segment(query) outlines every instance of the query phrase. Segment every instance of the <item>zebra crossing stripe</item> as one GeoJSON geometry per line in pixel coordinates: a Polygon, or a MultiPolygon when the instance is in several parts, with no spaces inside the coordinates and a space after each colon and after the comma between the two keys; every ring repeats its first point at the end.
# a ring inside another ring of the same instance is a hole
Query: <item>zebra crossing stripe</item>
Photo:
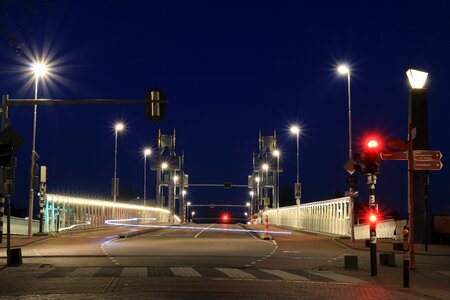
{"type": "Polygon", "coordinates": [[[251,279],[256,279],[256,277],[252,274],[245,272],[239,269],[233,268],[214,268],[217,270],[225,274],[231,278],[251,279]]]}
{"type": "Polygon", "coordinates": [[[99,267],[88,267],[86,268],[79,268],[72,272],[73,273],[68,274],[68,277],[91,277],[101,268],[99,267]]]}
{"type": "Polygon", "coordinates": [[[267,273],[280,277],[281,279],[288,280],[309,281],[311,281],[309,279],[298,275],[287,272],[282,270],[264,269],[258,269],[260,270],[267,273]]]}
{"type": "Polygon", "coordinates": [[[120,277],[147,277],[147,267],[124,267],[121,274],[120,273],[120,277]]]}
{"type": "Polygon", "coordinates": [[[170,267],[170,269],[175,276],[186,277],[202,277],[202,275],[194,269],[191,267],[170,267]]]}
{"type": "Polygon", "coordinates": [[[327,271],[310,271],[309,273],[319,276],[325,277],[333,280],[337,282],[346,283],[367,283],[367,282],[354,277],[344,275],[327,271]]]}

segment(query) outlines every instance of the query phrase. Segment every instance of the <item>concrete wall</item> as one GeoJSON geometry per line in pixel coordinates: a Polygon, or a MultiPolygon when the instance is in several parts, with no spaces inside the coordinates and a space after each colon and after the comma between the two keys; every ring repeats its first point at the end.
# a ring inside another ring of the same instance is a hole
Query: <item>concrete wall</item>
{"type": "MultiPolygon", "coordinates": [[[[11,234],[18,235],[28,235],[28,219],[13,217],[11,217],[11,234]]],[[[38,233],[39,231],[39,221],[37,220],[33,220],[32,227],[33,225],[33,233],[38,233]]],[[[7,219],[5,215],[4,220],[4,228],[3,226],[4,232],[2,233],[6,235],[7,231],[7,219]]]]}

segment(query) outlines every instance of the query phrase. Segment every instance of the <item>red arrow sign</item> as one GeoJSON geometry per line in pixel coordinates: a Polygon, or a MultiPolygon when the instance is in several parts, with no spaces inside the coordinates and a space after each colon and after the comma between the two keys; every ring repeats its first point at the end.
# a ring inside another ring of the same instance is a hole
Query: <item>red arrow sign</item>
{"type": "Polygon", "coordinates": [[[414,161],[414,170],[441,170],[443,166],[442,162],[440,161],[414,161]]]}
{"type": "Polygon", "coordinates": [[[413,152],[413,156],[415,161],[438,161],[442,158],[442,154],[440,151],[428,150],[414,150],[413,152]]]}
{"type": "Polygon", "coordinates": [[[380,153],[380,155],[382,160],[408,160],[408,151],[398,151],[394,152],[388,151],[384,151],[380,153]]]}

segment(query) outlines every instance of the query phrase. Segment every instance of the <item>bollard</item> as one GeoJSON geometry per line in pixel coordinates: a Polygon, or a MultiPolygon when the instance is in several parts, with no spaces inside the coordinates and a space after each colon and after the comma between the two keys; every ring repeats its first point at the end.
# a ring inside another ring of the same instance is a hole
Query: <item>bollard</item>
{"type": "Polygon", "coordinates": [[[409,263],[410,265],[409,254],[408,240],[409,234],[409,228],[406,224],[403,228],[403,287],[405,288],[409,288],[409,263]]]}
{"type": "Polygon", "coordinates": [[[268,222],[269,224],[268,214],[266,213],[264,221],[264,238],[268,237],[268,222]]]}
{"type": "Polygon", "coordinates": [[[10,260],[8,265],[13,266],[18,266],[22,264],[22,257],[21,248],[12,248],[10,251],[10,260]]]}
{"type": "Polygon", "coordinates": [[[345,269],[350,269],[357,270],[358,268],[358,256],[354,255],[347,255],[345,256],[344,257],[344,265],[345,269]]]}

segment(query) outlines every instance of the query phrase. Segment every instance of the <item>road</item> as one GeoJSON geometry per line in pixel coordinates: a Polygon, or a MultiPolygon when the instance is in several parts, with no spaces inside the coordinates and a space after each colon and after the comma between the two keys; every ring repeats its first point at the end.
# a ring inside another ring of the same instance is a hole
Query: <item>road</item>
{"type": "Polygon", "coordinates": [[[445,283],[450,275],[450,261],[448,257],[418,257],[417,266],[425,271],[413,275],[412,284],[422,276],[437,278],[433,286],[424,286],[421,290],[401,289],[401,268],[379,267],[379,277],[370,277],[368,254],[363,251],[348,248],[328,237],[296,232],[286,235],[273,235],[274,240],[261,240],[255,232],[233,230],[243,230],[242,224],[193,224],[188,226],[149,229],[144,233],[126,238],[118,238],[119,233],[129,233],[137,229],[131,227],[65,234],[23,247],[24,264],[19,267],[11,267],[0,269],[0,295],[19,296],[32,299],[42,297],[51,299],[70,298],[113,298],[202,299],[238,297],[242,299],[347,299],[351,296],[362,298],[383,299],[426,299],[445,298],[450,292],[445,283]],[[348,271],[343,268],[344,255],[357,255],[359,259],[359,271],[348,271]]]}

